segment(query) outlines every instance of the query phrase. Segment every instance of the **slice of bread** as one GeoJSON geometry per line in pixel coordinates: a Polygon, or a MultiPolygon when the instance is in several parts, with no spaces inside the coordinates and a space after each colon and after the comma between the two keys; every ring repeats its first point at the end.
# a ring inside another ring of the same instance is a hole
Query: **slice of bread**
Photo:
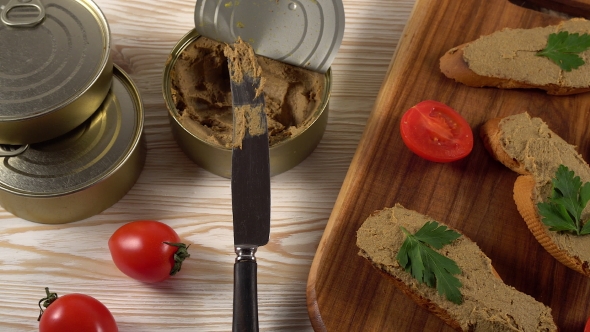
{"type": "MultiPolygon", "coordinates": [[[[549,231],[549,227],[543,224],[537,208],[537,203],[546,201],[552,191],[552,180],[558,167],[562,164],[573,170],[576,176],[580,176],[582,182],[590,182],[590,167],[576,150],[575,146],[569,144],[548,128],[547,124],[539,118],[531,118],[527,112],[506,117],[491,119],[482,126],[480,133],[486,148],[494,158],[520,175],[515,182],[513,192],[513,197],[518,210],[533,234],[542,246],[559,261],[570,268],[586,276],[590,276],[590,235],[578,236],[572,234],[549,231]]],[[[586,207],[582,214],[582,220],[590,219],[590,208],[586,207]]]]}
{"type": "MultiPolygon", "coordinates": [[[[580,18],[575,18],[556,25],[527,29],[504,29],[450,49],[440,59],[440,70],[445,76],[465,85],[476,87],[494,87],[507,89],[520,88],[536,88],[544,90],[549,94],[556,95],[569,95],[590,91],[590,63],[585,64],[568,72],[563,70],[556,64],[546,57],[536,56],[537,52],[545,49],[549,34],[564,31],[581,34],[590,33],[590,21],[580,18]]],[[[590,49],[579,54],[587,63],[590,58],[590,49]]]]}
{"type": "Polygon", "coordinates": [[[449,301],[443,296],[439,295],[437,290],[419,282],[397,262],[396,257],[405,239],[401,226],[413,234],[427,222],[434,220],[415,211],[409,210],[398,204],[393,207],[374,212],[357,231],[357,245],[360,249],[359,255],[367,259],[398,288],[421,306],[432,312],[457,331],[558,331],[551,315],[551,309],[533,298],[503,283],[491,265],[491,261],[480,249],[477,244],[463,235],[456,240],[442,248],[439,253],[455,261],[462,271],[457,277],[463,285],[459,288],[463,298],[463,303],[458,305],[449,301]]]}

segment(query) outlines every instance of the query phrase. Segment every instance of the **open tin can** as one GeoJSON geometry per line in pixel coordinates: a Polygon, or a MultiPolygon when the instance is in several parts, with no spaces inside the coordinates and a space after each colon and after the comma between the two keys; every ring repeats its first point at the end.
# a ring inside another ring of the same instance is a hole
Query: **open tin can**
{"type": "Polygon", "coordinates": [[[113,67],[110,52],[110,33],[106,19],[96,4],[89,0],[0,0],[0,144],[20,145],[41,142],[55,138],[75,128],[89,118],[102,103],[111,86],[113,67]]]}
{"type": "MultiPolygon", "coordinates": [[[[215,143],[192,130],[181,120],[181,115],[172,94],[172,80],[171,75],[181,54],[199,38],[202,38],[197,31],[193,29],[183,37],[174,47],[165,66],[163,77],[163,93],[168,112],[173,135],[179,146],[189,158],[205,169],[219,176],[230,178],[231,172],[232,148],[215,143]]],[[[287,171],[301,162],[310,155],[317,146],[323,136],[327,124],[331,89],[331,71],[329,68],[323,76],[324,82],[319,104],[310,116],[305,128],[298,130],[290,136],[271,145],[269,149],[270,159],[270,170],[271,176],[287,171]]],[[[229,75],[227,88],[229,89],[229,75]]]]}
{"type": "Polygon", "coordinates": [[[16,216],[35,222],[56,224],[77,221],[99,213],[114,204],[128,192],[139,177],[145,161],[146,150],[143,135],[144,112],[142,103],[137,89],[129,77],[115,65],[113,73],[112,85],[102,103],[92,115],[80,125],[65,134],[53,139],[30,145],[19,154],[14,156],[0,157],[0,205],[16,216]]]}

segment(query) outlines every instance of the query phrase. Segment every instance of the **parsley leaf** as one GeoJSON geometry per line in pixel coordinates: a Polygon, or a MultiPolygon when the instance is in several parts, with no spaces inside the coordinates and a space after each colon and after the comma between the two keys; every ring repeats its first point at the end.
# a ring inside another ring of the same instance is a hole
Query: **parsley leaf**
{"type": "Polygon", "coordinates": [[[440,295],[445,295],[447,300],[460,305],[463,301],[459,288],[463,285],[453,274],[460,274],[461,270],[453,260],[439,253],[431,248],[441,249],[444,245],[449,244],[458,238],[460,234],[434,221],[429,221],[413,235],[409,233],[406,229],[400,226],[406,237],[396,257],[402,267],[421,283],[425,283],[430,287],[435,287],[440,295]]]}
{"type": "Polygon", "coordinates": [[[575,176],[574,172],[569,170],[566,166],[560,165],[557,170],[555,176],[552,181],[553,186],[552,193],[547,202],[541,202],[536,205],[542,218],[542,222],[549,227],[549,230],[559,232],[563,231],[572,233],[578,235],[590,234],[590,222],[583,223],[581,219],[582,212],[590,199],[590,183],[582,183],[579,176],[575,176]]]}
{"type": "Polygon", "coordinates": [[[568,72],[579,67],[585,63],[583,59],[578,54],[590,48],[590,35],[586,34],[573,33],[571,34],[566,31],[562,31],[558,33],[553,33],[549,35],[547,45],[544,49],[536,53],[537,56],[544,56],[548,58],[558,65],[559,65],[561,69],[568,72]]]}

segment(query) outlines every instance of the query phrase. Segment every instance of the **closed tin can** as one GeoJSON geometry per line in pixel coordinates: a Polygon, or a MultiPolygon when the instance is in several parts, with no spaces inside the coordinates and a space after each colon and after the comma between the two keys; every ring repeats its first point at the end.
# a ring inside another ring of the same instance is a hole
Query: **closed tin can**
{"type": "MultiPolygon", "coordinates": [[[[170,123],[173,135],[179,146],[189,158],[205,169],[217,175],[227,178],[231,178],[231,160],[232,150],[231,146],[222,146],[198,134],[183,121],[173,97],[173,90],[171,74],[182,53],[200,37],[196,30],[190,30],[174,47],[165,66],[163,77],[163,93],[169,116],[170,123]]],[[[301,162],[310,155],[317,146],[324,134],[328,118],[328,109],[331,90],[331,71],[329,68],[323,76],[324,81],[319,104],[311,116],[309,121],[303,129],[297,131],[290,136],[271,145],[269,149],[270,159],[270,170],[271,176],[287,171],[301,162]]],[[[227,76],[228,83],[227,87],[229,90],[229,75],[227,76]]]]}
{"type": "Polygon", "coordinates": [[[89,118],[101,104],[110,89],[113,67],[110,55],[110,34],[108,24],[100,9],[90,0],[0,0],[0,144],[10,144],[15,145],[42,142],[59,136],[73,129],[89,118]]]}
{"type": "Polygon", "coordinates": [[[92,116],[73,130],[54,139],[29,145],[28,149],[16,156],[0,158],[4,159],[0,164],[0,204],[4,209],[21,218],[36,222],[56,224],[77,221],[99,213],[114,204],[130,190],[139,176],[145,161],[146,150],[143,135],[143,124],[144,120],[143,107],[138,91],[132,81],[122,70],[115,66],[112,86],[103,102],[92,116]]]}

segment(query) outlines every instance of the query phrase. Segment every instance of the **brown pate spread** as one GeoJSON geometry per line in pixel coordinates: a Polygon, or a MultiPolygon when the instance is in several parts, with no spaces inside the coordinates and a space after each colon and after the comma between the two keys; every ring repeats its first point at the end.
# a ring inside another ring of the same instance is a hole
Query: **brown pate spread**
{"type": "MultiPolygon", "coordinates": [[[[223,52],[229,45],[204,37],[199,37],[180,54],[170,74],[171,84],[171,94],[179,114],[179,123],[194,135],[208,142],[228,148],[232,148],[233,122],[231,92],[227,57],[223,52]]],[[[262,70],[261,74],[269,135],[269,142],[271,146],[299,133],[312,123],[323,99],[325,84],[325,75],[257,55],[256,58],[262,70]]],[[[249,47],[249,44],[241,42],[249,47]]]]}
{"type": "MultiPolygon", "coordinates": [[[[576,151],[575,146],[569,144],[548,128],[547,124],[539,118],[531,118],[528,112],[505,117],[499,124],[500,134],[500,141],[507,154],[524,165],[526,170],[534,176],[536,184],[534,191],[534,195],[537,202],[545,201],[551,194],[552,188],[552,180],[558,167],[562,164],[566,166],[578,176],[583,182],[590,182],[590,168],[581,155],[576,151]]],[[[569,252],[571,256],[577,257],[583,262],[590,262],[590,235],[579,236],[566,233],[560,233],[552,231],[546,231],[560,249],[569,252]]],[[[582,220],[588,220],[590,216],[590,204],[582,211],[582,220]]]]}
{"type": "Polygon", "coordinates": [[[578,54],[586,64],[568,72],[564,71],[556,64],[546,57],[537,56],[536,53],[546,47],[549,34],[564,31],[571,33],[590,33],[590,21],[578,18],[567,21],[562,22],[558,25],[528,29],[512,29],[506,28],[475,40],[465,46],[463,57],[471,70],[481,76],[509,79],[530,84],[544,86],[552,84],[571,88],[590,87],[590,49],[578,54]]]}
{"type": "Polygon", "coordinates": [[[464,236],[460,237],[452,243],[436,251],[455,261],[462,271],[457,277],[463,285],[460,289],[463,296],[463,303],[459,305],[455,304],[438,294],[437,290],[417,281],[398,264],[396,257],[405,239],[405,235],[399,226],[406,228],[410,233],[414,233],[428,221],[434,220],[415,211],[408,210],[398,204],[394,207],[375,212],[367,219],[357,232],[357,245],[360,249],[359,254],[371,261],[373,265],[401,281],[419,295],[431,301],[448,312],[451,317],[458,322],[463,331],[557,331],[550,309],[530,296],[519,291],[505,284],[494,274],[490,259],[486,256],[475,243],[464,236]]]}
{"type": "MultiPolygon", "coordinates": [[[[259,97],[263,90],[265,80],[261,79],[262,70],[256,59],[253,48],[239,38],[233,45],[226,45],[224,52],[229,64],[230,81],[237,83],[238,86],[244,86],[244,77],[248,77],[258,80],[259,84],[256,88],[256,97],[259,97]]],[[[233,105],[233,123],[234,129],[232,141],[234,147],[242,148],[242,141],[246,135],[254,136],[263,135],[266,129],[266,125],[264,122],[266,116],[263,109],[263,105],[252,100],[252,104],[240,105],[233,105]]]]}

